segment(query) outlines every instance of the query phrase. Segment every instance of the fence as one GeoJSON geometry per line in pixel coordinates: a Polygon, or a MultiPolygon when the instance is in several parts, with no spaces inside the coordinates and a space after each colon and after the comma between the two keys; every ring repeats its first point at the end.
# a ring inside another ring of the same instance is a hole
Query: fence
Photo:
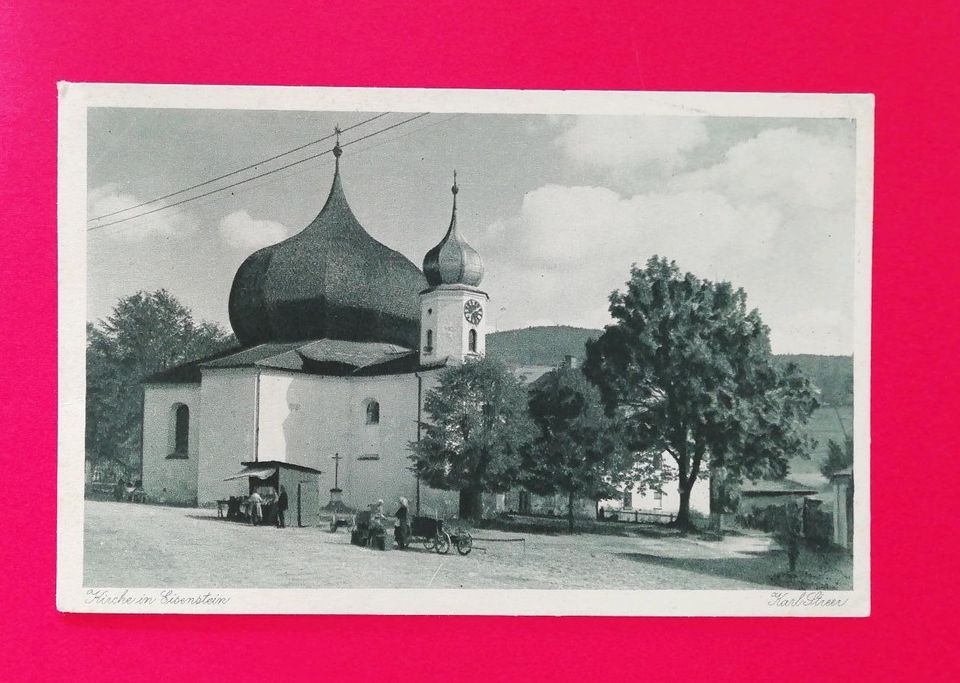
{"type": "Polygon", "coordinates": [[[672,513],[667,513],[633,510],[634,511],[620,510],[614,510],[612,511],[607,511],[604,519],[610,521],[619,522],[642,523],[655,523],[668,524],[674,522],[676,515],[672,513]]]}

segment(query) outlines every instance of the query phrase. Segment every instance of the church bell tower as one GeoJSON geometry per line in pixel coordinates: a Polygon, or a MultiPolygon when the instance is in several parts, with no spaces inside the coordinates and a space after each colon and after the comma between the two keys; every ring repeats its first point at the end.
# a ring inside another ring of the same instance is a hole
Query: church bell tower
{"type": "Polygon", "coordinates": [[[485,350],[488,295],[478,288],[483,276],[483,264],[479,255],[459,234],[457,226],[457,195],[459,190],[454,173],[452,218],[448,229],[442,241],[429,251],[424,258],[423,271],[429,287],[420,294],[421,318],[420,347],[420,363],[425,366],[462,363],[466,360],[483,357],[485,350]]]}

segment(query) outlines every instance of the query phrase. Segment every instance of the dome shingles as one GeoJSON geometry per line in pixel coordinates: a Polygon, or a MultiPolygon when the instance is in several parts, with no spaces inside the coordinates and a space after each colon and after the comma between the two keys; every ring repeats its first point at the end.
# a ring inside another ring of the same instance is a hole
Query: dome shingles
{"type": "Polygon", "coordinates": [[[327,339],[381,342],[416,348],[419,340],[419,293],[425,286],[425,279],[417,267],[404,256],[377,241],[364,230],[348,205],[340,180],[338,159],[332,186],[324,207],[307,228],[288,239],[255,252],[240,267],[234,279],[229,302],[230,320],[239,341],[245,346],[269,342],[327,339]]]}
{"type": "Polygon", "coordinates": [[[459,189],[456,183],[456,173],[454,173],[454,184],[451,190],[454,196],[451,221],[447,232],[441,242],[427,252],[423,262],[423,272],[430,286],[451,285],[457,284],[477,287],[482,280],[484,272],[482,260],[478,252],[469,245],[458,232],[456,199],[459,189]]]}

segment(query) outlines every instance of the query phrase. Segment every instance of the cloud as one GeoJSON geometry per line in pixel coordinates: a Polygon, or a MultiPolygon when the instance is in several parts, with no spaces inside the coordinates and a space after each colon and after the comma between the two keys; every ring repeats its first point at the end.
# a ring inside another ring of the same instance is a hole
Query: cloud
{"type": "Polygon", "coordinates": [[[685,163],[687,153],[705,144],[708,140],[707,129],[703,119],[698,117],[600,116],[580,116],[559,135],[555,141],[570,158],[586,165],[623,169],[650,166],[670,171],[682,167],[685,163]]]}
{"type": "MultiPolygon", "coordinates": [[[[195,215],[187,210],[175,208],[97,229],[103,234],[113,239],[125,241],[138,241],[157,236],[168,236],[190,232],[198,228],[199,220],[195,215]]],[[[142,203],[142,199],[132,194],[121,192],[118,183],[107,183],[88,192],[87,201],[88,218],[93,218],[124,210],[142,203]]],[[[110,215],[88,224],[92,228],[110,223],[156,208],[156,205],[148,205],[135,210],[110,215]]]]}
{"type": "Polygon", "coordinates": [[[735,201],[772,201],[781,203],[787,207],[832,209],[854,200],[853,190],[855,158],[853,149],[823,137],[799,131],[795,128],[781,128],[764,131],[755,137],[732,147],[727,152],[722,162],[708,168],[684,174],[672,179],[670,186],[675,189],[711,189],[721,192],[735,201]]]}
{"type": "MultiPolygon", "coordinates": [[[[492,226],[482,238],[481,251],[498,254],[488,267],[490,281],[504,282],[504,298],[514,299],[519,290],[531,317],[586,326],[600,326],[607,322],[606,300],[611,291],[622,286],[633,263],[641,264],[654,253],[678,260],[681,267],[708,278],[731,278],[746,264],[769,255],[771,239],[781,225],[781,216],[775,207],[763,204],[734,204],[717,192],[696,190],[673,193],[648,193],[625,197],[604,187],[574,187],[547,185],[526,194],[517,217],[492,226]],[[511,244],[509,251],[495,245],[511,244]]],[[[520,326],[522,321],[512,321],[509,314],[504,316],[507,326],[520,326]]]]}
{"type": "Polygon", "coordinates": [[[777,327],[771,329],[771,344],[775,350],[787,353],[792,352],[802,353],[813,345],[821,354],[842,355],[850,352],[853,345],[853,333],[849,316],[837,309],[820,307],[798,311],[792,315],[784,316],[777,327]]]}
{"type": "Polygon", "coordinates": [[[279,222],[261,219],[255,219],[245,210],[238,210],[222,218],[219,224],[219,232],[224,241],[232,247],[252,251],[281,241],[290,235],[291,230],[279,222]]]}
{"type": "Polygon", "coordinates": [[[487,279],[494,301],[523,300],[523,309],[506,308],[497,319],[501,329],[524,326],[529,318],[592,327],[608,323],[607,299],[611,291],[624,287],[631,263],[641,264],[654,253],[677,261],[681,269],[712,280],[728,280],[746,289],[751,306],[758,307],[771,330],[775,350],[842,353],[852,349],[852,296],[854,168],[853,151],[842,143],[789,128],[771,129],[731,147],[719,162],[707,168],[666,175],[637,194],[625,194],[603,186],[544,185],[524,195],[518,214],[489,226],[478,244],[482,253],[497,255],[487,259],[487,279]]]}

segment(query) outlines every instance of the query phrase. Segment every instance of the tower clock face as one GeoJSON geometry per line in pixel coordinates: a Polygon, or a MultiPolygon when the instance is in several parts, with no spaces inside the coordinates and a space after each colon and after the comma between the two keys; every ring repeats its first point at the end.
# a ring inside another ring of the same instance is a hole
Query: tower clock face
{"type": "Polygon", "coordinates": [[[483,308],[479,301],[470,298],[464,305],[464,316],[467,322],[473,325],[478,325],[483,316],[483,308]]]}

